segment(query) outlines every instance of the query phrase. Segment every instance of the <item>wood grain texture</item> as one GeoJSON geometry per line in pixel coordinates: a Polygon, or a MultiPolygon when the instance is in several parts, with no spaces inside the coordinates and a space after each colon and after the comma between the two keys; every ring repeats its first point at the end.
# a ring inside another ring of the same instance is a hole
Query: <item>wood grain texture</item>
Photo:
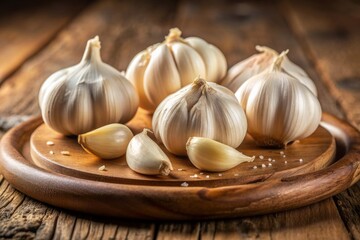
{"type": "Polygon", "coordinates": [[[171,223],[164,223],[159,227],[157,235],[158,239],[201,239],[205,240],[248,239],[262,239],[266,240],[301,239],[350,239],[350,238],[343,223],[337,220],[339,216],[333,202],[329,199],[318,203],[318,204],[278,213],[252,217],[245,217],[241,218],[215,221],[207,221],[196,223],[186,224],[173,222],[171,223]]]}
{"type": "MultiPolygon", "coordinates": [[[[340,192],[357,182],[360,177],[360,133],[346,123],[328,115],[324,115],[325,125],[337,138],[339,148],[344,147],[346,154],[342,158],[326,168],[305,173],[294,173],[276,178],[268,178],[261,182],[237,183],[238,178],[230,178],[221,185],[203,180],[189,183],[189,187],[181,187],[182,178],[175,186],[168,185],[169,181],[159,181],[159,187],[149,180],[142,179],[132,182],[127,177],[121,178],[116,182],[108,181],[99,174],[99,180],[83,179],[81,175],[68,176],[61,172],[50,172],[34,164],[31,159],[24,157],[29,155],[28,143],[31,135],[42,121],[38,118],[30,120],[9,131],[2,139],[0,148],[2,172],[8,181],[18,189],[31,197],[59,207],[97,215],[117,217],[148,219],[204,219],[253,215],[285,210],[302,206],[316,202],[340,192]],[[204,185],[196,185],[202,181],[204,185]],[[150,187],[145,183],[151,183],[150,187]]],[[[301,148],[306,152],[306,146],[301,148]]]]}
{"type": "MultiPolygon", "coordinates": [[[[359,46],[360,32],[359,28],[360,20],[359,16],[360,12],[360,6],[357,2],[349,1],[342,2],[338,1],[333,1],[325,6],[315,2],[306,4],[300,4],[295,1],[288,1],[283,6],[282,11],[293,32],[298,39],[306,54],[315,67],[320,77],[343,110],[348,121],[352,123],[358,129],[360,129],[360,112],[358,106],[360,102],[360,65],[358,60],[360,57],[360,50],[359,46]]],[[[354,239],[360,239],[360,213],[359,209],[360,201],[360,183],[334,197],[341,215],[349,231],[354,239]]]]}
{"type": "Polygon", "coordinates": [[[23,62],[35,54],[49,42],[53,39],[56,34],[79,13],[88,2],[85,0],[70,3],[69,1],[55,2],[35,1],[31,4],[21,1],[2,1],[0,4],[1,11],[0,24],[0,84],[11,74],[19,68],[23,62]]]}
{"type": "Polygon", "coordinates": [[[360,101],[360,61],[360,48],[359,44],[360,38],[360,7],[359,3],[351,1],[333,1],[327,5],[322,2],[316,2],[305,4],[301,4],[295,0],[284,4],[284,14],[287,19],[292,29],[298,38],[307,55],[312,62],[321,78],[339,105],[344,109],[347,119],[360,130],[360,108],[354,108],[360,101]]]}
{"type": "MultiPolygon", "coordinates": [[[[83,150],[74,137],[66,137],[52,130],[43,123],[31,133],[30,149],[23,152],[24,156],[31,160],[37,165],[54,173],[58,173],[78,178],[98,181],[138,185],[161,186],[179,186],[185,181],[191,186],[217,187],[265,181],[270,179],[301,174],[315,171],[331,164],[335,157],[335,140],[331,134],[321,126],[309,137],[290,145],[285,149],[266,149],[258,147],[251,137],[247,135],[238,150],[246,155],[256,157],[254,161],[249,163],[243,163],[227,171],[221,173],[201,171],[194,167],[188,158],[174,156],[168,152],[164,146],[160,145],[171,161],[174,169],[168,176],[148,176],[135,173],[127,165],[125,156],[111,160],[99,158],[83,150]],[[99,171],[99,166],[106,166],[106,171],[99,171]],[[60,154],[63,151],[69,151],[69,156],[60,154]],[[49,146],[45,143],[52,141],[55,145],[49,146]],[[26,156],[30,150],[31,155],[26,156]],[[253,169],[254,165],[258,168],[253,169]]],[[[136,134],[141,132],[143,128],[151,128],[151,116],[142,111],[138,111],[137,115],[126,125],[136,134]]]]}
{"type": "MultiPolygon", "coordinates": [[[[307,60],[299,45],[302,41],[296,41],[287,27],[286,22],[281,20],[281,14],[274,6],[261,3],[247,2],[239,3],[230,1],[225,4],[218,4],[214,2],[183,1],[178,4],[178,11],[174,3],[170,9],[167,4],[159,4],[155,12],[152,7],[155,17],[142,12],[143,19],[137,15],[133,16],[142,20],[140,30],[146,30],[146,34],[138,33],[137,28],[133,28],[122,36],[117,38],[117,47],[103,47],[103,55],[112,63],[123,69],[127,66],[127,62],[133,54],[161,38],[169,27],[179,24],[185,24],[184,33],[188,34],[187,29],[192,27],[192,34],[201,35],[202,31],[217,22],[216,27],[211,30],[213,34],[212,39],[218,39],[215,43],[221,42],[222,37],[226,43],[229,37],[225,35],[231,34],[232,44],[227,47],[223,47],[224,44],[219,45],[224,51],[231,64],[248,56],[253,53],[253,46],[246,48],[251,43],[261,41],[275,46],[278,41],[293,45],[290,49],[292,55],[295,47],[299,53],[295,62],[306,69],[317,83],[323,109],[341,117],[343,113],[329,94],[314,68],[313,62],[307,60]],[[216,28],[223,28],[232,30],[221,36],[216,28]],[[161,20],[154,23],[152,19],[157,17],[161,20]],[[150,32],[150,27],[155,29],[154,33],[150,32]],[[216,16],[223,15],[222,21],[216,16]],[[122,41],[122,37],[126,37],[127,41],[122,41]],[[274,27],[277,34],[272,34],[274,27]],[[207,6],[209,10],[201,11],[207,6]],[[117,54],[110,54],[116,50],[117,54]],[[196,21],[202,22],[198,25],[196,21]]],[[[79,59],[75,56],[64,59],[62,64],[59,58],[59,50],[54,52],[54,48],[70,45],[64,41],[64,35],[60,34],[61,37],[56,39],[39,54],[30,59],[24,66],[9,79],[6,87],[0,89],[1,103],[1,114],[38,114],[36,91],[40,83],[44,79],[53,71],[62,67],[76,62],[79,59]],[[6,101],[11,97],[16,103],[6,101]],[[49,48],[53,50],[47,55],[49,48]],[[30,87],[31,91],[25,90],[30,87]],[[51,63],[46,64],[40,61],[51,63]],[[26,82],[21,86],[22,81],[26,82]],[[31,86],[35,83],[36,87],[31,86]]],[[[265,237],[261,239],[269,239],[272,232],[276,231],[281,235],[291,236],[295,239],[304,239],[306,229],[302,226],[317,225],[319,229],[325,229],[320,226],[335,226],[322,231],[314,230],[312,238],[321,238],[325,232],[329,236],[345,236],[338,233],[347,231],[343,228],[336,228],[342,219],[337,215],[332,199],[309,207],[304,207],[297,215],[292,211],[288,211],[284,214],[272,214],[266,215],[262,218],[253,217],[244,219],[245,223],[233,228],[228,228],[226,236],[238,232],[243,232],[242,236],[251,239],[259,238],[257,234],[246,235],[247,230],[252,226],[256,229],[261,229],[265,237]],[[307,221],[318,214],[326,216],[318,223],[315,219],[311,224],[307,221]],[[262,228],[264,220],[268,222],[268,227],[262,228]],[[281,221],[289,224],[279,225],[281,221]],[[316,211],[316,215],[311,213],[316,211]]],[[[129,12],[124,12],[110,4],[105,9],[97,6],[104,6],[100,4],[75,19],[71,27],[64,30],[68,39],[73,35],[69,34],[78,28],[82,34],[93,29],[85,26],[84,15],[101,16],[97,11],[105,13],[109,16],[116,15],[124,15],[129,19],[129,12]]],[[[64,218],[58,219],[59,212],[45,205],[41,205],[47,210],[41,224],[46,231],[35,232],[37,238],[43,239],[51,238],[51,232],[59,232],[65,222],[64,218]],[[53,219],[47,222],[46,218],[53,219]],[[51,221],[56,222],[53,226],[51,221]]],[[[346,201],[343,207],[356,214],[356,207],[359,203],[346,201]]],[[[130,228],[124,223],[116,223],[120,237],[130,228]]],[[[110,17],[103,19],[104,23],[101,28],[112,36],[117,36],[115,31],[107,31],[110,17]]],[[[203,222],[201,226],[202,231],[215,228],[216,222],[203,222]]],[[[75,55],[81,54],[82,46],[72,48],[69,52],[75,55]]],[[[123,19],[118,21],[117,29],[126,26],[127,22],[123,19]]],[[[70,238],[73,233],[69,230],[64,232],[62,236],[70,238]]],[[[8,185],[6,181],[1,181],[0,190],[8,185]]],[[[36,220],[28,218],[24,225],[31,224],[36,220]]],[[[0,202],[14,199],[12,195],[1,200],[0,202]]],[[[140,8],[148,6],[140,1],[137,6],[140,8]]],[[[36,205],[36,201],[30,200],[27,204],[31,206],[36,205]]],[[[183,237],[181,233],[172,235],[179,239],[183,237]]],[[[27,214],[33,214],[33,209],[29,208],[27,214]]],[[[279,43],[277,50],[281,50],[283,45],[279,43]]],[[[359,196],[354,191],[348,195],[359,196]]],[[[11,215],[4,221],[12,221],[11,215]]],[[[109,38],[110,45],[115,38],[109,38]]],[[[23,195],[17,191],[13,192],[17,195],[23,195]]],[[[360,226],[355,221],[352,226],[360,226]]],[[[63,215],[74,215],[68,212],[63,215]]],[[[76,219],[83,218],[77,215],[76,219]]],[[[93,37],[92,32],[88,37],[93,37]]],[[[105,38],[110,37],[105,33],[105,38]]],[[[18,207],[23,208],[24,204],[18,207]]],[[[352,217],[347,220],[352,221],[352,217]]],[[[142,229],[142,225],[137,228],[142,229]]],[[[123,8],[124,11],[129,8],[123,8]]],[[[345,100],[347,95],[343,96],[345,100]]],[[[211,234],[209,238],[213,239],[211,234]]],[[[87,21],[91,22],[87,17],[87,21]]]]}

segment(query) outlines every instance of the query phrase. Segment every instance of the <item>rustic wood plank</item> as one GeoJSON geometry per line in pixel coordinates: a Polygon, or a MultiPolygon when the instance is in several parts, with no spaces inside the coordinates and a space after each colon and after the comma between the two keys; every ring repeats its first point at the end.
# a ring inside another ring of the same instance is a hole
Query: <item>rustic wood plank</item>
{"type": "Polygon", "coordinates": [[[335,200],[340,211],[340,213],[345,223],[347,228],[351,233],[353,238],[356,239],[360,239],[360,198],[359,199],[360,193],[360,184],[357,184],[352,187],[344,192],[335,196],[335,200]]]}
{"type": "Polygon", "coordinates": [[[14,190],[15,192],[14,196],[9,204],[5,207],[0,209],[0,222],[3,224],[0,224],[0,237],[20,239],[32,239],[35,237],[35,233],[41,222],[45,212],[46,208],[41,203],[37,203],[31,204],[31,200],[23,195],[14,190]]]}
{"type": "Polygon", "coordinates": [[[70,240],[72,237],[74,233],[74,229],[76,222],[77,218],[76,217],[63,212],[61,212],[58,217],[56,223],[56,228],[54,234],[53,239],[61,239],[70,240]]]}
{"type": "Polygon", "coordinates": [[[72,235],[72,239],[101,239],[103,235],[104,231],[104,223],[101,223],[85,219],[79,218],[77,218],[76,223],[74,229],[74,234],[72,235]]]}
{"type": "Polygon", "coordinates": [[[117,234],[115,238],[116,239],[132,239],[136,240],[149,239],[154,239],[155,233],[155,225],[151,223],[146,223],[139,221],[135,221],[130,223],[125,224],[123,223],[119,226],[117,234]],[[123,233],[122,229],[124,229],[124,227],[128,229],[126,235],[121,234],[119,233],[123,233]]]}
{"type": "Polygon", "coordinates": [[[117,239],[115,238],[118,227],[117,225],[108,223],[104,225],[104,230],[103,234],[102,239],[106,240],[117,239]]]}
{"type": "Polygon", "coordinates": [[[276,240],[289,239],[350,239],[344,226],[341,221],[338,221],[339,216],[333,201],[330,198],[324,201],[305,207],[289,211],[266,215],[229,220],[211,221],[202,222],[200,227],[198,223],[189,224],[173,223],[161,224],[157,235],[157,239],[202,239],[207,240],[213,239],[217,240],[236,239],[272,239],[276,240]],[[334,229],[329,231],[328,229],[334,229]]]}
{"type": "MultiPolygon", "coordinates": [[[[46,212],[42,219],[41,223],[36,232],[36,238],[41,239],[52,239],[54,235],[56,227],[56,224],[58,217],[60,213],[59,211],[54,209],[47,206],[43,206],[45,209],[46,207],[46,212]]],[[[28,204],[30,205],[34,204],[32,202],[28,204]]]]}
{"type": "Polygon", "coordinates": [[[49,2],[45,1],[35,1],[30,4],[19,1],[2,1],[0,4],[1,11],[0,24],[0,84],[12,73],[18,69],[24,61],[32,56],[45,45],[65,26],[71,21],[73,17],[87,5],[87,0],[75,1],[77,2],[63,1],[60,2],[54,1],[49,2]]]}
{"type": "Polygon", "coordinates": [[[0,203],[0,208],[4,208],[12,201],[16,194],[14,194],[16,191],[8,182],[4,181],[4,182],[1,186],[0,199],[1,205],[0,203]]]}
{"type": "MultiPolygon", "coordinates": [[[[360,25],[360,6],[354,2],[348,1],[343,2],[337,1],[333,1],[325,5],[321,5],[315,2],[304,4],[294,1],[284,3],[282,10],[292,29],[308,57],[312,62],[320,76],[332,95],[344,112],[347,120],[360,130],[360,108],[355,106],[360,106],[360,61],[360,50],[359,46],[360,36],[360,30],[358,26],[360,25]]],[[[360,213],[359,208],[360,202],[360,198],[355,196],[360,196],[360,182],[356,185],[344,192],[334,197],[341,215],[345,223],[353,238],[360,239],[360,213]]]]}
{"type": "Polygon", "coordinates": [[[213,239],[219,240],[226,239],[271,239],[275,240],[288,239],[350,239],[342,223],[336,220],[338,213],[333,206],[335,204],[330,199],[309,206],[294,210],[261,216],[247,218],[243,218],[238,220],[229,220],[216,222],[216,226],[213,232],[207,232],[207,235],[213,236],[213,239]],[[332,231],[328,231],[328,229],[335,229],[332,231]]]}
{"type": "Polygon", "coordinates": [[[185,239],[190,240],[195,240],[200,239],[200,230],[201,226],[200,223],[192,222],[194,223],[162,223],[159,227],[157,235],[157,239],[160,240],[185,239]]]}
{"type": "Polygon", "coordinates": [[[348,120],[360,130],[360,108],[353,108],[360,103],[360,61],[360,48],[359,44],[360,40],[360,7],[357,3],[350,1],[335,1],[325,4],[318,2],[303,4],[297,1],[292,1],[284,4],[283,12],[308,57],[312,62],[321,78],[338,104],[342,107],[348,120]]]}

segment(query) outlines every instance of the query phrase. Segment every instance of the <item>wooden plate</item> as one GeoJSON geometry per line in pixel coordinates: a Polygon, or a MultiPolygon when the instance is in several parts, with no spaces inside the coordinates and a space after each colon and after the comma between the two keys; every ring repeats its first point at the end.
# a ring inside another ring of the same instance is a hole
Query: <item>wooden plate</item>
{"type": "MultiPolygon", "coordinates": [[[[175,170],[167,177],[149,177],[134,173],[127,166],[124,158],[109,160],[103,160],[83,151],[74,138],[64,137],[45,126],[40,117],[30,120],[9,131],[2,139],[0,164],[3,175],[15,188],[36,199],[56,206],[92,214],[120,217],[156,219],[205,219],[260,214],[300,207],[323,199],[342,191],[360,179],[360,141],[359,133],[349,125],[329,115],[324,115],[322,126],[309,138],[294,143],[284,150],[258,148],[248,135],[239,150],[248,155],[256,155],[256,160],[252,163],[242,164],[231,170],[221,173],[201,172],[192,166],[188,159],[175,157],[169,154],[175,170]],[[98,167],[106,165],[107,171],[99,171],[98,167]],[[61,155],[60,151],[69,151],[70,156],[61,155]],[[54,146],[47,146],[46,141],[54,141],[54,146]],[[336,137],[336,142],[330,132],[336,137]]],[[[144,127],[149,127],[150,117],[141,111],[128,125],[136,133],[144,127]]]]}

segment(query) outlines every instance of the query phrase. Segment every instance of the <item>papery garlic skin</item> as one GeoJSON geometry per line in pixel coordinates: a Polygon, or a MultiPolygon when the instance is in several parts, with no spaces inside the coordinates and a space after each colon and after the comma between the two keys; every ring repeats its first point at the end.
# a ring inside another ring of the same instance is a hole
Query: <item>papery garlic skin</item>
{"type": "Polygon", "coordinates": [[[313,133],[317,128],[320,122],[322,113],[320,104],[316,96],[303,84],[294,78],[286,74],[281,71],[281,65],[287,52],[283,52],[276,60],[272,68],[251,78],[245,82],[235,94],[245,111],[248,122],[248,132],[255,140],[258,144],[262,146],[282,148],[292,141],[305,138],[313,133]]]}
{"type": "Polygon", "coordinates": [[[43,119],[46,124],[56,131],[65,135],[78,135],[108,124],[117,122],[124,123],[130,120],[135,114],[138,108],[139,100],[137,93],[134,87],[119,71],[107,64],[103,63],[100,57],[100,42],[98,36],[86,42],[87,44],[84,55],[80,63],[74,66],[60,70],[51,75],[43,84],[39,93],[39,102],[43,119]]]}
{"type": "Polygon", "coordinates": [[[142,132],[134,136],[130,142],[127,149],[126,154],[126,160],[129,167],[134,171],[141,174],[150,175],[157,175],[159,174],[164,175],[168,175],[173,168],[171,163],[168,157],[156,143],[147,135],[150,130],[145,128],[142,132]]]}
{"type": "Polygon", "coordinates": [[[133,136],[133,134],[129,128],[122,124],[113,123],[115,124],[110,124],[91,131],[78,136],[78,143],[87,151],[101,158],[106,159],[110,159],[117,158],[123,156],[126,152],[127,147],[129,143],[133,136]]]}
{"type": "Polygon", "coordinates": [[[193,165],[199,169],[212,172],[219,172],[228,170],[235,167],[241,163],[246,162],[250,162],[254,161],[255,157],[250,157],[243,154],[235,149],[231,147],[221,143],[208,138],[194,137],[188,139],[186,146],[188,156],[193,165]]]}
{"type": "Polygon", "coordinates": [[[247,126],[246,117],[243,110],[232,92],[226,88],[215,83],[207,82],[203,79],[197,78],[192,84],[187,86],[167,97],[157,108],[153,116],[152,125],[156,138],[162,142],[169,152],[178,155],[186,155],[186,143],[189,137],[196,136],[210,138],[236,148],[241,144],[246,134],[247,126]]]}
{"type": "MultiPolygon", "coordinates": [[[[236,64],[230,68],[226,76],[221,84],[226,87],[235,92],[239,89],[242,84],[250,78],[262,72],[267,70],[272,67],[274,61],[279,55],[279,53],[272,49],[268,47],[264,46],[256,46],[256,50],[260,52],[260,53],[252,55],[252,56],[236,64]]],[[[290,61],[287,56],[284,56],[283,62],[281,66],[281,71],[291,76],[299,81],[309,88],[310,91],[317,97],[317,91],[316,87],[314,83],[309,77],[304,70],[297,65],[290,61]]]]}
{"type": "Polygon", "coordinates": [[[225,57],[219,49],[203,40],[201,38],[191,37],[185,39],[181,38],[181,31],[173,27],[163,43],[156,44],[139,53],[133,58],[128,67],[126,73],[126,77],[133,83],[137,90],[140,98],[140,107],[152,113],[163,99],[170,94],[191,83],[199,75],[211,82],[219,82],[225,76],[227,69],[227,65],[225,57]]]}

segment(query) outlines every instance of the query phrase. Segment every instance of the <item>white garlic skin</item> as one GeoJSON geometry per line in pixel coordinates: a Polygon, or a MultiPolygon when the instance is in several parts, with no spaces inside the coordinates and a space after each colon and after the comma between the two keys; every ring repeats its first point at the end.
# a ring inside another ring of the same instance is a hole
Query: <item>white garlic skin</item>
{"type": "MultiPolygon", "coordinates": [[[[242,84],[250,78],[264,71],[268,70],[272,66],[274,61],[279,55],[279,53],[272,49],[268,47],[262,46],[256,46],[256,48],[260,53],[252,55],[252,56],[236,64],[230,68],[226,76],[221,84],[229,89],[235,93],[241,86],[242,84]]],[[[282,65],[282,71],[287,74],[293,77],[308,87],[311,92],[317,97],[317,91],[316,87],[314,83],[309,77],[304,70],[297,65],[290,61],[288,57],[284,55],[284,59],[282,65]]]]}
{"type": "Polygon", "coordinates": [[[187,86],[167,97],[157,108],[153,116],[152,125],[156,138],[162,142],[169,152],[178,155],[186,155],[186,143],[189,137],[203,137],[210,138],[228,145],[235,148],[239,146],[243,140],[246,134],[247,126],[246,117],[234,94],[226,88],[215,83],[207,82],[203,79],[197,78],[193,84],[187,86]]]}
{"type": "Polygon", "coordinates": [[[235,94],[244,110],[248,120],[248,132],[255,140],[259,145],[263,146],[281,148],[285,147],[288,143],[298,139],[302,139],[312,134],[317,128],[320,122],[322,113],[320,104],[316,96],[303,84],[294,78],[280,71],[282,59],[281,54],[278,58],[278,63],[275,62],[274,68],[259,74],[246,81],[235,94]]]}
{"type": "Polygon", "coordinates": [[[219,82],[225,76],[227,69],[227,65],[225,57],[221,51],[216,47],[197,37],[190,37],[185,39],[181,38],[181,31],[173,27],[163,43],[156,44],[139,53],[133,58],[128,67],[126,72],[126,76],[134,85],[138,92],[140,100],[140,107],[152,113],[163,99],[170,94],[191,83],[199,75],[212,82],[219,82]]]}
{"type": "Polygon", "coordinates": [[[231,147],[221,143],[208,138],[194,137],[190,137],[186,145],[187,153],[190,160],[194,166],[201,170],[213,172],[219,172],[228,170],[235,167],[241,163],[246,162],[252,162],[256,157],[250,157],[243,154],[231,147]]]}
{"type": "Polygon", "coordinates": [[[129,143],[133,136],[133,134],[130,129],[126,126],[122,124],[114,123],[115,124],[110,124],[80,135],[78,137],[78,143],[87,151],[101,158],[106,159],[110,159],[117,158],[123,156],[126,152],[127,147],[129,143]]]}
{"type": "Polygon", "coordinates": [[[130,120],[135,114],[138,108],[139,100],[137,93],[134,87],[119,71],[107,64],[102,62],[100,55],[100,45],[99,38],[95,37],[87,42],[87,44],[84,55],[80,63],[74,66],[60,70],[51,75],[43,84],[39,93],[39,102],[43,119],[46,124],[56,131],[65,135],[76,135],[88,132],[92,130],[111,123],[124,123],[130,120]]]}
{"type": "Polygon", "coordinates": [[[156,143],[147,135],[150,130],[144,129],[142,132],[134,136],[130,142],[127,148],[126,155],[126,160],[129,167],[134,171],[141,174],[148,175],[168,175],[173,168],[171,163],[168,157],[156,143]]]}

